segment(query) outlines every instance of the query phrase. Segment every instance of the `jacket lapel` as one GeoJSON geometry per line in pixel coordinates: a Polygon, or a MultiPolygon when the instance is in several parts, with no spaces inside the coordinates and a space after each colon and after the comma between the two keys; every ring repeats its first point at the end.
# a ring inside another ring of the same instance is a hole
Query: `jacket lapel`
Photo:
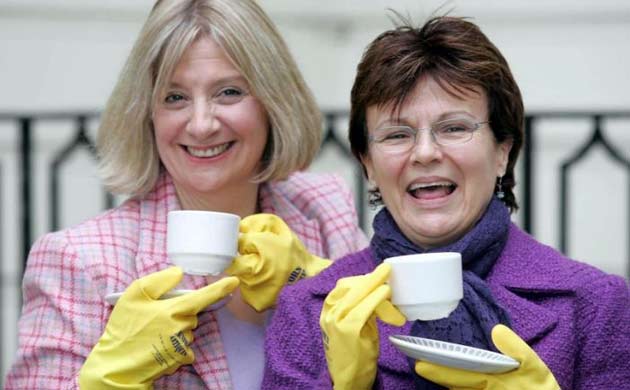
{"type": "Polygon", "coordinates": [[[143,276],[160,270],[170,266],[166,252],[167,215],[169,211],[179,209],[179,203],[176,196],[174,187],[168,175],[164,174],[160,177],[153,191],[146,195],[140,202],[139,233],[138,248],[136,262],[137,271],[139,276],[143,276]]]}
{"type": "MultiPolygon", "coordinates": [[[[169,175],[163,172],[153,191],[140,201],[139,237],[136,261],[136,267],[139,277],[164,269],[172,265],[168,259],[166,249],[167,213],[172,210],[179,210],[180,206],[176,195],[175,188],[169,175]]],[[[208,389],[224,389],[231,388],[231,381],[217,323],[213,312],[205,311],[198,314],[198,326],[194,331],[194,341],[191,347],[196,356],[193,366],[206,385],[208,389]]],[[[206,279],[202,276],[185,275],[182,281],[176,288],[189,289],[198,289],[206,285],[206,279]]]]}
{"type": "Polygon", "coordinates": [[[537,290],[512,290],[504,285],[503,287],[493,289],[493,294],[498,302],[506,306],[512,320],[512,329],[524,340],[530,345],[534,344],[552,330],[554,329],[558,321],[558,317],[556,313],[536,304],[531,299],[537,296],[543,298],[548,292],[537,290]]]}
{"type": "Polygon", "coordinates": [[[259,197],[261,212],[274,214],[280,217],[290,226],[292,231],[298,236],[310,253],[320,256],[327,257],[328,254],[324,253],[323,244],[321,240],[321,233],[319,222],[315,219],[308,219],[305,213],[299,210],[284,191],[282,186],[286,183],[278,182],[280,183],[266,183],[261,185],[259,197]]]}
{"type": "Polygon", "coordinates": [[[554,272],[540,272],[540,269],[552,270],[559,257],[557,252],[546,246],[537,243],[534,239],[514,225],[510,227],[508,242],[487,280],[494,296],[511,314],[513,330],[531,346],[554,329],[559,319],[557,313],[537,304],[537,301],[550,297],[575,294],[575,287],[563,280],[559,280],[554,272]]]}

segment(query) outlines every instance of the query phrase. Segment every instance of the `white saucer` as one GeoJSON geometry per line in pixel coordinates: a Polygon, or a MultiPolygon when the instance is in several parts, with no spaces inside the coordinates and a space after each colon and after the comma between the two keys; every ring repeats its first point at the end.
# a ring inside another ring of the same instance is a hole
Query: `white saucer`
{"type": "Polygon", "coordinates": [[[415,359],[428,361],[437,364],[454,368],[485,373],[500,373],[509,371],[517,368],[521,363],[508,356],[490,351],[454,343],[450,343],[437,340],[401,335],[395,335],[389,337],[390,342],[406,355],[415,359]]]}
{"type": "MultiPolygon", "coordinates": [[[[159,299],[167,299],[181,296],[194,291],[189,289],[178,289],[174,290],[171,290],[162,295],[159,299]]],[[[105,295],[105,301],[110,305],[114,306],[120,297],[122,296],[123,292],[116,292],[105,295]]],[[[231,298],[232,294],[230,294],[221,300],[209,306],[205,310],[209,310],[211,311],[216,310],[224,306],[231,298]]]]}

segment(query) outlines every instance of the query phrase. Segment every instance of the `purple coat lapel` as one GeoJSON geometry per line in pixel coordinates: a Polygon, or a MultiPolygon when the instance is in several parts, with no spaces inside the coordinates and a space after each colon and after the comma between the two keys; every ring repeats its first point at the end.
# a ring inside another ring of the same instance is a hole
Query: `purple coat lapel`
{"type": "Polygon", "coordinates": [[[514,330],[530,345],[543,337],[554,329],[559,319],[559,314],[535,303],[536,299],[550,296],[573,295],[576,287],[570,285],[564,280],[560,280],[553,270],[556,265],[560,275],[565,266],[560,260],[556,251],[549,247],[539,244],[531,237],[514,225],[510,227],[509,237],[505,248],[487,279],[493,294],[500,303],[506,307],[511,314],[514,330]],[[540,272],[539,269],[551,269],[551,272],[540,272]]]}

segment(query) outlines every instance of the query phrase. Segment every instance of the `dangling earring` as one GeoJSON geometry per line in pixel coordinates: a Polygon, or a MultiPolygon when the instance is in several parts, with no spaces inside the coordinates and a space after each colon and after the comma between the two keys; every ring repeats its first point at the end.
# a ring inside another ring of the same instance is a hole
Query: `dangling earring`
{"type": "Polygon", "coordinates": [[[382,197],[380,192],[378,188],[374,182],[370,180],[369,182],[368,180],[368,204],[371,210],[375,210],[379,207],[378,206],[382,204],[382,197]]]}
{"type": "Polygon", "coordinates": [[[498,199],[503,199],[505,196],[505,194],[502,187],[502,176],[501,176],[499,177],[498,178],[498,182],[496,185],[496,195],[498,199]]]}

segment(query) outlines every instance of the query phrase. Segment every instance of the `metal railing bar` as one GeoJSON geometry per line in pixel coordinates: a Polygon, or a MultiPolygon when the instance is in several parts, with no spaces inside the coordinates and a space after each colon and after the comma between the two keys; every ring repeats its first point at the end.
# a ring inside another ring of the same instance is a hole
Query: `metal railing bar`
{"type": "MultiPolygon", "coordinates": [[[[7,258],[5,253],[6,249],[4,245],[4,237],[5,232],[4,227],[4,213],[3,215],[4,196],[2,188],[5,188],[3,167],[0,163],[0,258],[4,259],[7,258]]],[[[5,285],[5,276],[8,280],[9,275],[5,273],[4,267],[0,265],[0,292],[5,285]]],[[[4,386],[3,372],[4,362],[3,357],[4,353],[0,349],[0,386],[4,386]]],[[[4,321],[0,319],[0,341],[4,340],[4,321]]],[[[10,305],[0,305],[0,310],[3,310],[10,305]]],[[[0,299],[0,300],[5,298],[4,293],[0,299]]]]}
{"type": "Polygon", "coordinates": [[[13,121],[20,118],[28,118],[37,120],[56,121],[65,121],[81,116],[88,118],[93,118],[100,117],[101,111],[99,110],[78,110],[76,111],[53,111],[49,112],[43,111],[30,111],[8,112],[0,112],[0,120],[8,120],[13,121]]]}
{"type": "MultiPolygon", "coordinates": [[[[571,209],[571,200],[568,194],[571,193],[570,188],[570,183],[568,179],[569,172],[575,164],[586,157],[592,148],[599,144],[604,148],[613,161],[623,166],[628,174],[628,216],[627,220],[630,228],[630,163],[607,139],[602,129],[602,124],[603,114],[596,114],[592,116],[593,124],[593,131],[589,139],[583,144],[571,155],[561,163],[560,173],[561,177],[560,182],[560,196],[559,203],[560,207],[559,242],[559,250],[568,255],[567,251],[569,247],[570,228],[568,210],[571,209]]],[[[628,261],[627,275],[630,279],[630,261],[628,261]]],[[[630,239],[627,248],[628,257],[630,260],[630,239]]]]}
{"type": "Polygon", "coordinates": [[[349,147],[337,136],[336,131],[335,119],[343,114],[340,112],[334,113],[328,112],[325,116],[326,131],[322,142],[322,146],[330,144],[340,149],[343,154],[344,158],[352,163],[355,174],[355,185],[357,190],[355,192],[355,205],[357,209],[357,214],[360,226],[365,230],[365,220],[366,212],[363,198],[364,194],[365,185],[361,168],[356,162],[349,147]]]}
{"type": "Polygon", "coordinates": [[[59,228],[59,217],[61,210],[61,206],[59,190],[59,176],[60,166],[69,159],[72,154],[79,148],[87,148],[90,155],[96,160],[96,153],[94,144],[87,135],[87,128],[86,124],[87,120],[86,116],[79,115],[76,119],[77,131],[74,138],[60,151],[54,156],[51,166],[51,171],[49,184],[51,192],[50,205],[50,228],[52,232],[59,228]]]}
{"type": "Polygon", "coordinates": [[[534,167],[535,142],[536,142],[534,131],[534,118],[531,116],[526,116],[525,121],[525,132],[523,146],[523,184],[524,188],[522,205],[523,225],[523,229],[530,234],[534,234],[534,230],[532,222],[532,216],[534,212],[532,198],[534,195],[534,181],[532,178],[534,167]]]}
{"type": "Polygon", "coordinates": [[[19,144],[20,156],[19,163],[21,176],[20,177],[20,200],[21,198],[20,217],[22,230],[21,235],[22,246],[21,251],[23,262],[22,273],[25,268],[28,255],[32,241],[31,229],[32,223],[32,212],[33,208],[32,199],[31,171],[32,167],[32,119],[28,117],[21,117],[19,120],[20,125],[19,144]]]}
{"type": "Polygon", "coordinates": [[[583,111],[575,110],[558,110],[556,111],[528,111],[525,116],[533,117],[540,119],[568,119],[591,118],[598,116],[603,117],[616,119],[621,118],[630,118],[630,111],[626,110],[587,110],[583,111]]]}

